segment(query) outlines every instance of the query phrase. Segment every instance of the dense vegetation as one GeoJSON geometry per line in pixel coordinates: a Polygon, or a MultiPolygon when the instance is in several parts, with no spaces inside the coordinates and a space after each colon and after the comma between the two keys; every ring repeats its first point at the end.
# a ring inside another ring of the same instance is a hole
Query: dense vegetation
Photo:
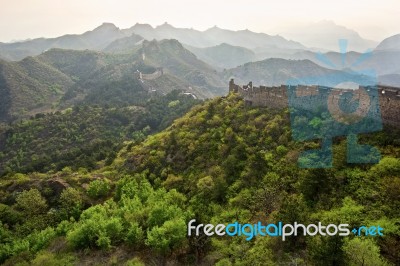
{"type": "Polygon", "coordinates": [[[28,119],[0,128],[0,174],[36,172],[47,172],[51,170],[58,171],[68,166],[75,170],[82,167],[91,170],[105,164],[110,164],[125,140],[141,141],[146,135],[160,131],[172,123],[174,119],[183,115],[190,107],[199,102],[190,96],[184,95],[177,91],[173,91],[165,96],[155,95],[149,100],[139,106],[113,107],[112,102],[107,106],[83,104],[65,110],[47,114],[38,114],[28,119]]]}
{"type": "Polygon", "coordinates": [[[288,112],[258,108],[246,108],[239,97],[231,95],[226,98],[218,98],[197,106],[167,129],[139,143],[133,141],[124,145],[112,164],[91,172],[66,168],[59,172],[42,174],[35,173],[11,175],[1,181],[0,230],[0,261],[8,265],[64,265],[85,264],[134,265],[171,263],[175,264],[260,265],[400,265],[400,237],[399,223],[400,211],[400,132],[388,128],[382,132],[363,136],[361,142],[378,146],[383,156],[377,165],[354,165],[346,163],[346,142],[340,137],[334,141],[334,169],[298,169],[297,158],[300,151],[317,147],[318,142],[296,143],[291,140],[288,112]],[[385,237],[291,237],[284,242],[279,238],[259,237],[247,242],[244,237],[187,237],[186,226],[188,221],[194,218],[200,223],[227,223],[236,221],[250,223],[259,221],[293,223],[348,223],[352,226],[380,224],[385,230],[385,237]],[[55,181],[64,188],[58,190],[55,181]]]}

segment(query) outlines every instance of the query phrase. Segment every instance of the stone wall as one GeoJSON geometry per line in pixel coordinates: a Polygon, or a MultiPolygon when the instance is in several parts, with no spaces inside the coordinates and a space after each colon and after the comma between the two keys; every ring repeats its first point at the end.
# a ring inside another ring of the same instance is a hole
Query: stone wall
{"type": "MultiPolygon", "coordinates": [[[[315,98],[309,97],[307,96],[315,96],[322,93],[328,89],[330,94],[329,101],[334,101],[341,97],[342,93],[349,91],[353,92],[353,97],[356,97],[359,101],[359,105],[362,109],[369,105],[370,101],[374,101],[369,97],[379,97],[379,106],[383,123],[392,125],[400,128],[400,88],[384,86],[379,85],[376,96],[372,96],[364,93],[372,88],[361,87],[357,90],[348,90],[328,88],[320,86],[305,86],[299,85],[294,88],[297,97],[303,97],[303,102],[301,103],[301,107],[308,106],[313,106],[315,98]]],[[[264,86],[254,87],[251,81],[249,84],[242,86],[235,84],[233,78],[229,83],[229,92],[237,93],[241,95],[248,106],[262,106],[274,108],[288,108],[288,89],[284,84],[279,87],[266,87],[264,86]]]]}
{"type": "Polygon", "coordinates": [[[379,86],[379,93],[380,97],[379,99],[381,111],[382,119],[384,123],[387,123],[393,125],[397,127],[400,127],[400,88],[397,88],[385,86],[379,86]]]}
{"type": "Polygon", "coordinates": [[[163,71],[160,67],[160,69],[158,69],[154,72],[150,74],[145,74],[141,73],[141,79],[146,80],[153,80],[158,78],[162,76],[163,75],[163,71]]]}
{"type": "Polygon", "coordinates": [[[158,78],[162,76],[163,74],[163,69],[161,68],[157,68],[155,72],[149,74],[145,74],[141,72],[138,70],[133,74],[136,75],[138,79],[143,80],[153,80],[158,78]]]}

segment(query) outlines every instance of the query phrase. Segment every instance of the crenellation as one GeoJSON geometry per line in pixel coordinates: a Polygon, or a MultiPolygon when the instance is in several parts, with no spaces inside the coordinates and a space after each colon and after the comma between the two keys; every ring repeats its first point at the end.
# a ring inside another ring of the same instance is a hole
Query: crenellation
{"type": "MultiPolygon", "coordinates": [[[[240,86],[234,83],[234,79],[231,79],[229,83],[229,92],[237,93],[241,95],[248,106],[262,106],[281,109],[288,107],[288,87],[285,85],[271,87],[263,86],[255,87],[250,81],[248,85],[240,86]]],[[[365,93],[372,89],[372,87],[364,87],[360,86],[357,90],[347,89],[338,89],[315,85],[310,86],[302,85],[298,85],[296,86],[290,86],[296,89],[296,97],[302,97],[302,101],[297,104],[303,108],[315,108],[315,97],[323,97],[324,94],[329,93],[328,101],[337,101],[345,92],[352,92],[354,98],[358,100],[360,108],[368,108],[370,101],[372,101],[376,98],[365,93]]],[[[389,124],[393,126],[400,127],[400,88],[392,87],[390,86],[378,85],[379,105],[382,120],[384,124],[389,124]]]]}

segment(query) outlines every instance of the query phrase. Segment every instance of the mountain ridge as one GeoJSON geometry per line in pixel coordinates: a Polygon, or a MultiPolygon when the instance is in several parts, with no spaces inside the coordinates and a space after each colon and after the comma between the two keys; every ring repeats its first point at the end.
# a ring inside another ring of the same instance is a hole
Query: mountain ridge
{"type": "MultiPolygon", "coordinates": [[[[313,85],[330,86],[333,82],[334,84],[337,77],[345,78],[346,77],[350,80],[362,80],[362,76],[352,72],[330,69],[322,67],[307,59],[297,60],[290,60],[278,58],[271,58],[260,61],[251,62],[223,72],[223,76],[227,79],[235,78],[238,84],[246,84],[251,81],[255,84],[266,86],[280,86],[297,80],[298,84],[302,84],[302,82],[308,84],[307,80],[312,79],[316,84],[313,85]]],[[[366,81],[369,81],[369,77],[365,77],[366,81]]]]}
{"type": "Polygon", "coordinates": [[[380,42],[376,48],[374,49],[377,50],[400,50],[400,34],[398,34],[389,37],[380,42]]]}
{"type": "Polygon", "coordinates": [[[286,37],[292,39],[297,40],[307,46],[310,47],[335,51],[339,50],[338,40],[343,39],[347,40],[349,49],[351,51],[363,52],[368,49],[373,49],[377,45],[376,41],[366,39],[361,37],[359,33],[352,29],[339,25],[332,21],[328,20],[323,20],[318,22],[312,23],[302,26],[295,26],[287,30],[283,30],[281,34],[286,37]]]}
{"type": "Polygon", "coordinates": [[[226,43],[236,46],[243,46],[249,48],[255,48],[259,46],[272,47],[280,47],[290,49],[305,49],[303,45],[297,42],[288,40],[280,36],[274,36],[263,33],[258,33],[247,30],[234,31],[217,28],[210,28],[209,30],[201,31],[183,28],[176,28],[169,24],[160,25],[154,28],[148,24],[141,24],[137,23],[132,27],[125,29],[120,29],[111,23],[104,23],[91,31],[87,31],[81,34],[69,34],[54,38],[40,38],[12,43],[0,43],[0,57],[7,60],[19,60],[27,56],[32,56],[37,55],[51,48],[58,48],[84,50],[86,49],[95,50],[101,50],[105,48],[114,41],[122,38],[129,37],[134,33],[148,40],[176,39],[182,43],[202,48],[226,43]]]}
{"type": "Polygon", "coordinates": [[[215,70],[205,63],[197,59],[195,55],[188,51],[177,40],[144,41],[141,47],[124,54],[117,54],[86,50],[70,50],[54,48],[34,57],[29,57],[17,62],[0,61],[0,91],[1,95],[0,104],[2,106],[1,121],[7,121],[41,112],[47,112],[70,107],[81,102],[89,102],[101,104],[123,105],[137,103],[150,98],[152,93],[164,94],[176,89],[187,92],[198,98],[208,98],[226,93],[227,89],[225,84],[215,70]],[[163,74],[151,80],[143,80],[140,73],[146,74],[155,72],[159,68],[163,68],[163,74]]]}

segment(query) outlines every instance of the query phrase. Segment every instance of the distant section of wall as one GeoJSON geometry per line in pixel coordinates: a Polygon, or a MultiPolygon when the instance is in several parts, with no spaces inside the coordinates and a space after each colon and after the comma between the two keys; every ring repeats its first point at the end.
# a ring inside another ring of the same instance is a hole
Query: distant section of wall
{"type": "MultiPolygon", "coordinates": [[[[229,93],[237,93],[243,97],[246,105],[251,106],[261,106],[275,108],[287,108],[288,106],[287,85],[282,85],[279,87],[268,87],[264,86],[254,87],[251,81],[249,84],[241,86],[235,84],[232,78],[229,83],[229,93]]],[[[378,89],[380,108],[382,120],[384,124],[389,124],[400,128],[400,88],[379,85],[378,89]]],[[[333,100],[341,95],[343,92],[350,91],[358,97],[360,106],[362,107],[368,105],[370,100],[366,94],[363,94],[361,89],[355,91],[353,90],[347,90],[330,88],[332,96],[330,100],[333,100]]],[[[296,96],[308,96],[317,95],[319,90],[328,89],[321,86],[307,86],[299,85],[295,87],[296,89],[296,96]]],[[[312,97],[304,97],[305,102],[312,97]]]]}
{"type": "Polygon", "coordinates": [[[162,76],[163,74],[163,69],[161,68],[157,68],[155,72],[149,74],[145,74],[137,70],[137,72],[135,72],[138,76],[139,79],[144,80],[153,80],[158,78],[162,76]]]}

